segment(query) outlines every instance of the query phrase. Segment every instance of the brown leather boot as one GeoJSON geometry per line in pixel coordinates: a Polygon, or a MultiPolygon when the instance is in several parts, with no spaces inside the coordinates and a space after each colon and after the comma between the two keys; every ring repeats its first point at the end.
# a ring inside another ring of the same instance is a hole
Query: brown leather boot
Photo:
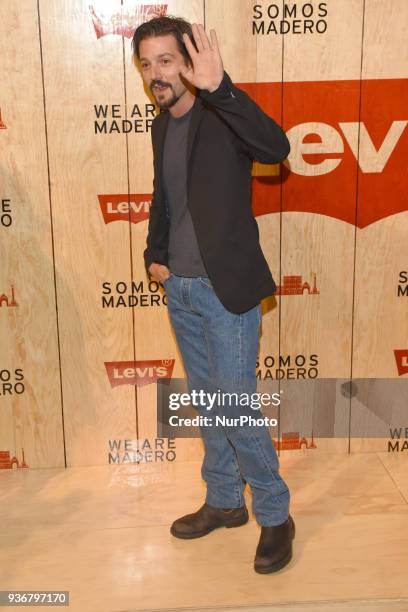
{"type": "Polygon", "coordinates": [[[240,526],[248,522],[249,517],[247,509],[245,505],[243,507],[230,509],[216,508],[205,503],[197,512],[185,515],[172,523],[170,530],[171,534],[176,537],[184,539],[190,539],[204,536],[216,528],[223,526],[228,528],[240,526]]]}
{"type": "Polygon", "coordinates": [[[254,566],[255,571],[259,573],[269,573],[277,571],[285,566],[292,559],[292,541],[295,536],[295,524],[290,514],[287,521],[277,526],[261,527],[261,536],[256,551],[254,566]]]}

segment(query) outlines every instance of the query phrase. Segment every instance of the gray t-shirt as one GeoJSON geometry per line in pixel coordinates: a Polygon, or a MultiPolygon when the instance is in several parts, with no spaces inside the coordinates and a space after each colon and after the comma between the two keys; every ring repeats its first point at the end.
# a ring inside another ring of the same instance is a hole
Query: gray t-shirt
{"type": "Polygon", "coordinates": [[[165,194],[168,203],[170,219],[169,244],[169,268],[174,274],[187,277],[208,276],[201,257],[193,224],[187,205],[187,141],[189,124],[194,104],[189,111],[180,117],[174,118],[170,113],[164,146],[163,161],[163,174],[165,194]]]}

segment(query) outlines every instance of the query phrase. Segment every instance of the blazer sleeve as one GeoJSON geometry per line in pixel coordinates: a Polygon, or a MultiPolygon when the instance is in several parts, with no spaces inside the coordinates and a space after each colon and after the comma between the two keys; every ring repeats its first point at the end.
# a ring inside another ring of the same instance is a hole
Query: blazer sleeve
{"type": "Polygon", "coordinates": [[[147,273],[151,263],[156,262],[168,266],[168,249],[169,227],[169,220],[166,207],[164,191],[159,181],[159,170],[157,162],[156,149],[154,135],[154,120],[151,129],[153,156],[154,173],[153,184],[153,195],[149,215],[148,230],[146,242],[146,248],[143,254],[147,273]]]}
{"type": "Polygon", "coordinates": [[[235,86],[228,74],[224,71],[223,78],[218,88],[212,92],[205,90],[199,90],[200,97],[214,107],[220,115],[242,141],[245,151],[251,158],[262,163],[277,163],[286,159],[290,151],[290,143],[283,129],[254,102],[247,93],[235,86]]]}

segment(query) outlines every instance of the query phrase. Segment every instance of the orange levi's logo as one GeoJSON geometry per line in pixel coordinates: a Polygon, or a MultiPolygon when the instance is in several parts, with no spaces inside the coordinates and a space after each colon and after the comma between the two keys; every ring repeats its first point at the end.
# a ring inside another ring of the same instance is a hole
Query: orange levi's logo
{"type": "Polygon", "coordinates": [[[105,223],[106,224],[119,220],[124,220],[136,223],[146,220],[149,216],[149,212],[151,204],[152,194],[111,194],[109,195],[98,195],[100,206],[105,223]]]}
{"type": "MultiPolygon", "coordinates": [[[[408,155],[408,79],[369,79],[361,80],[273,83],[247,83],[237,85],[250,95],[260,107],[283,127],[292,147],[287,160],[281,166],[283,187],[282,212],[306,212],[330,216],[362,228],[386,217],[408,210],[406,195],[408,186],[408,174],[405,169],[408,155]],[[283,121],[280,120],[282,95],[283,99],[283,121]]],[[[252,191],[254,216],[281,211],[279,166],[254,164],[252,191]]]]}
{"type": "MultiPolygon", "coordinates": [[[[252,182],[252,207],[255,216],[284,212],[303,212],[328,216],[355,225],[361,229],[384,218],[407,211],[408,174],[405,169],[408,156],[408,79],[372,79],[365,80],[279,83],[254,83],[236,84],[255,100],[263,110],[281,124],[290,141],[291,149],[287,160],[282,164],[254,164],[252,182]],[[280,121],[282,94],[284,101],[283,121],[280,121]],[[279,187],[282,178],[283,200],[279,187]]],[[[129,220],[135,224],[148,218],[152,194],[98,195],[105,223],[117,220],[129,220]]]]}
{"type": "Polygon", "coordinates": [[[395,357],[399,376],[406,374],[408,374],[408,349],[395,349],[394,352],[395,357]]]}
{"type": "Polygon", "coordinates": [[[142,386],[153,383],[160,378],[171,378],[172,376],[175,360],[169,359],[167,360],[153,360],[131,361],[105,362],[105,365],[111,387],[115,387],[121,385],[131,385],[142,386]]]}
{"type": "Polygon", "coordinates": [[[167,4],[136,4],[132,3],[132,7],[123,7],[121,12],[117,10],[112,11],[112,7],[96,11],[93,5],[89,5],[89,9],[92,19],[97,39],[109,34],[122,35],[127,38],[131,38],[135,30],[140,24],[153,18],[165,15],[167,12],[167,4]]]}

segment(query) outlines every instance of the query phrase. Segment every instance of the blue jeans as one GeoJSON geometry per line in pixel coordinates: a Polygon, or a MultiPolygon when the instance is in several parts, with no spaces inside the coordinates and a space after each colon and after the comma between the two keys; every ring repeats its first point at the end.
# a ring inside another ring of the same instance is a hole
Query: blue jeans
{"type": "MultiPolygon", "coordinates": [[[[172,274],[163,284],[166,291],[170,318],[182,357],[190,393],[194,389],[215,392],[219,390],[226,393],[244,393],[251,394],[256,392],[256,362],[258,350],[261,309],[260,304],[242,314],[234,314],[225,309],[215,293],[208,277],[182,277],[172,274]]],[[[245,505],[243,493],[246,481],[250,485],[253,498],[253,511],[258,523],[263,526],[279,525],[288,518],[290,496],[288,488],[279,474],[279,460],[266,425],[231,425],[222,426],[200,427],[205,451],[201,474],[207,485],[206,502],[211,506],[225,508],[236,508],[245,505]]],[[[233,401],[227,405],[217,404],[209,413],[208,406],[194,406],[200,414],[213,417],[217,414],[233,417],[244,415],[257,419],[264,416],[260,411],[233,401]]]]}

